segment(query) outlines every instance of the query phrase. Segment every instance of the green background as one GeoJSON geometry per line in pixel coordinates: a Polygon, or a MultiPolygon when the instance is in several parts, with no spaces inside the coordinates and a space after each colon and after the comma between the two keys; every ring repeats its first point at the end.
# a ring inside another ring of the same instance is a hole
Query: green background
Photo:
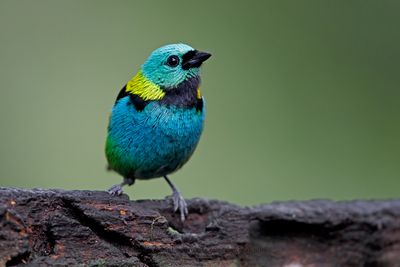
{"type": "MultiPolygon", "coordinates": [[[[104,146],[109,112],[120,89],[135,73],[152,50],[167,43],[184,42],[198,49],[211,52],[214,56],[204,65],[202,90],[207,102],[207,121],[202,139],[191,161],[171,177],[186,197],[201,196],[222,199],[246,205],[279,200],[321,198],[343,199],[400,197],[400,1],[343,0],[333,1],[189,1],[112,1],[0,0],[0,186],[103,190],[120,181],[120,176],[105,170],[104,146]]],[[[168,186],[161,178],[139,182],[125,191],[133,198],[162,198],[170,193],[168,186]]]]}

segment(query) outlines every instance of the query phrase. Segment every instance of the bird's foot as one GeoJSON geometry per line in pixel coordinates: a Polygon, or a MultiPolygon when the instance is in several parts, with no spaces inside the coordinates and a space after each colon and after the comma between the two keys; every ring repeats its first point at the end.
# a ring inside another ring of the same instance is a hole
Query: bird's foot
{"type": "Polygon", "coordinates": [[[174,207],[174,212],[177,212],[179,209],[180,217],[182,222],[184,221],[186,216],[188,215],[188,211],[187,204],[185,200],[182,196],[180,192],[178,190],[174,190],[172,196],[173,203],[174,207]]]}
{"type": "Polygon", "coordinates": [[[122,186],[121,184],[118,184],[114,185],[106,191],[109,193],[109,194],[118,196],[122,194],[123,192],[122,186]]]}
{"type": "Polygon", "coordinates": [[[108,188],[107,192],[112,195],[116,195],[118,196],[122,194],[123,192],[122,186],[123,187],[125,185],[130,185],[134,184],[134,180],[135,181],[133,178],[128,178],[124,177],[123,182],[119,184],[113,185],[109,190],[108,188]]]}

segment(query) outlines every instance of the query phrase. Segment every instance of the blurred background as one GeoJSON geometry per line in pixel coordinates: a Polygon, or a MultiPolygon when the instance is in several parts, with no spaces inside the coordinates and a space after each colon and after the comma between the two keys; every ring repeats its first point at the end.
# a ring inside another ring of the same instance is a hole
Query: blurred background
{"type": "MultiPolygon", "coordinates": [[[[400,1],[351,0],[323,1],[319,0],[233,1],[225,3],[221,1],[108,1],[0,0],[0,186],[103,190],[120,181],[119,175],[106,171],[104,147],[108,117],[116,97],[123,85],[133,76],[152,50],[164,44],[182,42],[214,54],[202,69],[202,90],[207,102],[207,117],[205,130],[198,148],[189,163],[171,177],[186,198],[198,196],[221,199],[244,205],[249,205],[277,200],[324,198],[339,199],[400,197],[400,1]]],[[[125,191],[134,199],[161,198],[172,193],[163,179],[154,179],[147,181],[139,181],[125,191]]]]}

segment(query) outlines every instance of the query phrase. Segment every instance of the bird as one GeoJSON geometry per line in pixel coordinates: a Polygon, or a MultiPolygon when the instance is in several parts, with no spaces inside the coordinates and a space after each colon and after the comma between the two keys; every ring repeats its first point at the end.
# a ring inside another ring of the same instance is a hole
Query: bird
{"type": "Polygon", "coordinates": [[[198,143],[203,130],[205,115],[205,103],[200,88],[200,67],[211,55],[211,53],[199,51],[186,44],[178,43],[165,45],[154,50],[144,62],[134,77],[125,84],[117,96],[110,115],[105,150],[109,169],[118,173],[123,177],[123,181],[107,190],[111,195],[121,195],[123,191],[122,187],[126,185],[133,185],[136,179],[141,180],[163,177],[172,190],[172,199],[174,212],[178,212],[182,222],[189,215],[186,202],[178,188],[173,184],[168,175],[180,169],[189,159],[193,153],[198,143]]]}

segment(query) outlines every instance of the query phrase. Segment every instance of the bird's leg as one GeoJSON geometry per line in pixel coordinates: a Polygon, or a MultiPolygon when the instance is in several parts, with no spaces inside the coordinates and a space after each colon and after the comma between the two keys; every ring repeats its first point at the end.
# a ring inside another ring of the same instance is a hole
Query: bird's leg
{"type": "Polygon", "coordinates": [[[125,185],[131,185],[133,184],[135,180],[132,178],[126,178],[125,176],[122,183],[113,185],[112,187],[107,190],[108,193],[112,195],[120,195],[124,192],[123,191],[122,187],[125,185]]]}
{"type": "Polygon", "coordinates": [[[164,177],[167,182],[171,188],[173,192],[172,196],[174,207],[174,212],[175,212],[179,209],[181,220],[182,221],[186,220],[185,219],[185,216],[188,215],[188,211],[186,202],[182,196],[180,192],[174,185],[169,178],[165,175],[164,177]]]}

